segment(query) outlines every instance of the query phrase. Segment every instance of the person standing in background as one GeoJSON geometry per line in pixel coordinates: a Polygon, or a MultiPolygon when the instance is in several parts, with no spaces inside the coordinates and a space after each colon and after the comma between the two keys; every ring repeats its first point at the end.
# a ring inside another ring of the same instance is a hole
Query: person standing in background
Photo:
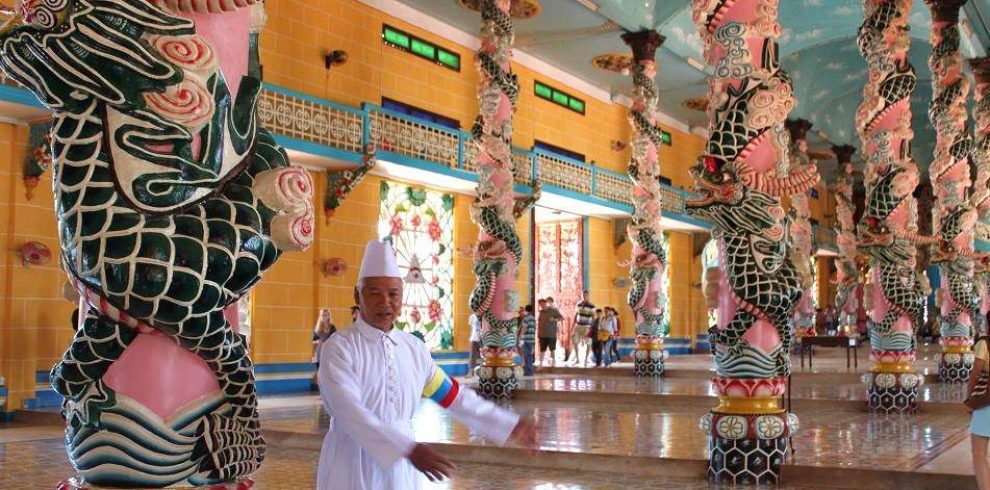
{"type": "Polygon", "coordinates": [[[482,322],[480,318],[476,313],[472,312],[469,318],[469,324],[471,328],[471,334],[470,338],[471,350],[469,361],[469,368],[466,377],[470,378],[474,376],[474,373],[477,362],[480,357],[480,352],[482,336],[482,322]]]}
{"type": "Polygon", "coordinates": [[[603,313],[601,309],[596,309],[594,315],[591,326],[589,330],[589,335],[591,339],[591,345],[595,367],[600,367],[603,360],[603,353],[604,343],[600,340],[601,326],[603,318],[603,313]]]}
{"type": "Polygon", "coordinates": [[[518,344],[520,346],[523,363],[524,376],[534,376],[534,369],[536,346],[536,321],[533,309],[533,305],[528,305],[522,309],[523,311],[520,322],[518,344]]]}
{"type": "Polygon", "coordinates": [[[557,308],[553,306],[553,298],[547,298],[544,300],[540,300],[541,310],[538,320],[538,334],[540,342],[540,351],[543,365],[553,366],[555,362],[555,355],[559,322],[564,319],[557,308]],[[543,355],[545,351],[549,351],[549,363],[543,355]]]}
{"type": "Polygon", "coordinates": [[[330,312],[327,308],[322,308],[319,313],[316,325],[315,324],[312,338],[313,350],[313,359],[318,371],[319,365],[319,357],[320,349],[325,342],[337,331],[336,327],[332,324],[330,312]]]}
{"type": "Polygon", "coordinates": [[[616,316],[609,315],[604,317],[601,323],[600,329],[598,337],[603,343],[603,350],[605,365],[606,368],[610,366],[612,362],[616,362],[618,359],[613,359],[612,352],[612,344],[615,340],[616,324],[616,316]]]}
{"type": "Polygon", "coordinates": [[[618,345],[618,341],[621,337],[621,321],[616,310],[611,307],[606,307],[606,316],[609,316],[614,319],[615,329],[612,340],[609,344],[609,353],[613,363],[619,362],[620,357],[617,345],[618,345]]]}
{"type": "Polygon", "coordinates": [[[571,340],[571,344],[574,355],[573,364],[580,364],[580,347],[584,346],[584,360],[583,365],[588,367],[590,350],[588,344],[590,327],[596,314],[595,305],[589,301],[589,295],[588,291],[583,291],[583,300],[576,305],[574,320],[574,327],[571,340]]]}
{"type": "Polygon", "coordinates": [[[360,311],[360,307],[356,305],[350,308],[351,318],[352,323],[357,321],[360,311]]]}

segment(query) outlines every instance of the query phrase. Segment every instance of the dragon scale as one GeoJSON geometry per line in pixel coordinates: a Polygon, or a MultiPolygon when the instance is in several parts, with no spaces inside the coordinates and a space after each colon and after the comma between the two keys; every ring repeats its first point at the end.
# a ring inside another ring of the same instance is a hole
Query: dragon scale
{"type": "Polygon", "coordinates": [[[917,389],[923,380],[912,368],[915,352],[914,335],[917,329],[926,285],[926,279],[916,270],[918,245],[927,245],[935,239],[917,235],[917,205],[912,194],[919,183],[919,172],[910,155],[910,142],[913,135],[910,126],[910,98],[917,83],[914,69],[906,58],[910,42],[906,29],[911,7],[911,0],[864,1],[864,21],[858,32],[857,43],[868,67],[868,78],[856,116],[856,126],[866,164],[864,179],[866,190],[865,210],[857,227],[859,250],[869,258],[870,271],[864,289],[864,307],[872,312],[868,324],[871,340],[871,357],[878,365],[863,379],[868,386],[868,403],[872,411],[884,413],[907,413],[916,410],[917,389]]]}
{"type": "Polygon", "coordinates": [[[654,80],[657,70],[656,51],[666,39],[654,31],[645,30],[623,34],[622,39],[632,50],[631,72],[633,84],[632,103],[628,118],[632,132],[630,142],[632,154],[628,172],[633,184],[632,195],[633,213],[625,231],[632,245],[632,259],[629,263],[631,284],[627,302],[634,314],[637,347],[634,352],[634,372],[636,376],[660,376],[663,371],[663,338],[666,334],[666,307],[662,281],[667,261],[663,233],[660,227],[662,203],[661,188],[658,178],[660,174],[659,150],[662,145],[660,132],[655,123],[659,98],[659,88],[654,80]]]}
{"type": "Polygon", "coordinates": [[[726,2],[719,0],[697,0],[692,3],[693,19],[705,45],[706,60],[714,69],[709,81],[709,138],[704,152],[691,173],[702,196],[685,202],[688,212],[713,222],[712,236],[719,249],[719,268],[706,271],[705,280],[714,287],[705,289],[709,304],[718,303],[718,322],[709,331],[715,365],[720,405],[704,416],[700,424],[710,437],[709,479],[716,482],[734,484],[776,484],[791,430],[796,430],[797,416],[789,413],[776,401],[786,393],[795,310],[803,296],[803,276],[794,261],[790,221],[781,206],[782,196],[801,196],[818,183],[819,177],[814,165],[791,165],[791,140],[784,123],[794,104],[792,80],[779,66],[777,39],[782,33],[777,20],[778,1],[726,2]],[[726,431],[733,423],[748,426],[766,421],[773,418],[778,431],[748,434],[741,438],[726,431]],[[758,387],[756,391],[741,392],[731,388],[741,385],[758,387]],[[753,465],[763,465],[764,471],[754,472],[753,465]]]}
{"type": "Polygon", "coordinates": [[[0,66],[8,76],[25,86],[54,111],[51,133],[55,203],[63,265],[82,300],[79,330],[50,377],[55,391],[64,397],[69,457],[87,484],[162,487],[176,484],[209,485],[240,480],[257,470],[264,458],[265,448],[258,417],[252,365],[243,337],[226,319],[223,311],[248,292],[284,251],[304,250],[312,240],[312,183],[306,170],[290,166],[286,154],[256,122],[255,111],[261,88],[258,60],[249,47],[260,31],[263,5],[257,0],[192,1],[70,0],[18,3],[16,17],[0,35],[0,66]],[[244,35],[243,47],[214,47],[209,38],[197,35],[197,22],[225,22],[227,14],[242,19],[227,33],[244,35]],[[157,386],[160,393],[177,381],[193,386],[179,408],[136,386],[157,386]],[[237,50],[251,59],[246,73],[222,73],[217,58],[237,50]],[[155,372],[154,361],[171,358],[175,372],[155,372]],[[251,17],[235,13],[240,8],[258,9],[251,17]],[[198,16],[206,11],[220,13],[207,21],[198,16]],[[234,91],[228,84],[227,76],[238,80],[234,91]],[[121,438],[132,443],[121,448],[121,438]]]}
{"type": "Polygon", "coordinates": [[[511,0],[482,0],[479,5],[481,13],[481,45],[475,59],[480,78],[478,90],[479,114],[472,129],[473,143],[477,146],[478,198],[472,205],[471,216],[480,229],[474,252],[474,271],[477,281],[470,298],[470,307],[480,318],[483,326],[482,351],[484,362],[478,369],[481,394],[493,398],[506,398],[512,395],[523,370],[513,362],[516,351],[516,312],[518,297],[514,285],[522,255],[522,244],[515,227],[515,212],[522,212],[527,206],[518,207],[513,195],[514,182],[511,157],[512,117],[519,90],[518,80],[510,65],[514,28],[509,15],[511,0]]]}

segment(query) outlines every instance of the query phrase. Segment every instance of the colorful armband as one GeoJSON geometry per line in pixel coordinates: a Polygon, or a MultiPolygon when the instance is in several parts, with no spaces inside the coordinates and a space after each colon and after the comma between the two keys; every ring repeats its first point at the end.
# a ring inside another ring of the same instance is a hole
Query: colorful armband
{"type": "Polygon", "coordinates": [[[438,366],[435,366],[433,374],[423,391],[423,397],[428,398],[432,400],[443,408],[448,408],[456,398],[459,392],[459,385],[457,381],[451,378],[438,366]]]}

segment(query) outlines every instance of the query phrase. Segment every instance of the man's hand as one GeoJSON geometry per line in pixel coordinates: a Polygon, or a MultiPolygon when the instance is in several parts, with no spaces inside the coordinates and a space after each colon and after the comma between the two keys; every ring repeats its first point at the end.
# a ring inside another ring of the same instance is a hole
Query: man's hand
{"type": "Polygon", "coordinates": [[[418,443],[413,449],[407,457],[414,467],[428,477],[430,481],[441,481],[449,477],[455,468],[453,462],[426,444],[418,443]]]}
{"type": "Polygon", "coordinates": [[[520,446],[531,450],[536,448],[536,427],[532,420],[528,418],[521,418],[510,434],[510,439],[520,446]]]}

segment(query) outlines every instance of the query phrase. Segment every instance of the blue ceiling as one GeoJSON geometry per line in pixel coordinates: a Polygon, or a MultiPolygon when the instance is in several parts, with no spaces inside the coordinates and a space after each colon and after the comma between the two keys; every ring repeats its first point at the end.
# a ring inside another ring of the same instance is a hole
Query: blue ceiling
{"type": "MultiPolygon", "coordinates": [[[[619,40],[620,29],[594,33],[594,29],[610,21],[627,30],[655,29],[668,38],[658,54],[659,67],[657,81],[661,89],[661,110],[691,125],[704,127],[707,122],[704,113],[685,108],[682,104],[686,99],[705,96],[707,73],[691,66],[686,59],[702,60],[702,45],[691,20],[690,0],[590,0],[599,7],[595,12],[574,0],[539,0],[543,11],[537,18],[516,21],[518,48],[612,93],[628,93],[631,84],[627,77],[597,69],[589,63],[593,56],[609,53],[626,53],[629,49],[619,40]]],[[[812,148],[826,149],[829,143],[858,145],[853,118],[866,77],[866,66],[855,45],[856,32],[862,20],[861,0],[781,0],[779,16],[783,31],[780,41],[782,66],[793,75],[798,104],[791,116],[808,118],[822,134],[811,133],[812,148]]],[[[912,102],[915,158],[923,165],[930,161],[935,137],[927,119],[927,106],[931,92],[927,61],[931,48],[928,39],[931,22],[928,9],[921,0],[915,0],[910,19],[912,42],[910,58],[919,75],[919,83],[912,102]]],[[[478,15],[457,5],[456,0],[400,0],[419,10],[467,32],[477,31],[478,15]]],[[[972,28],[972,43],[964,43],[963,56],[984,55],[990,42],[990,0],[970,0],[965,9],[965,16],[972,28]]]]}

